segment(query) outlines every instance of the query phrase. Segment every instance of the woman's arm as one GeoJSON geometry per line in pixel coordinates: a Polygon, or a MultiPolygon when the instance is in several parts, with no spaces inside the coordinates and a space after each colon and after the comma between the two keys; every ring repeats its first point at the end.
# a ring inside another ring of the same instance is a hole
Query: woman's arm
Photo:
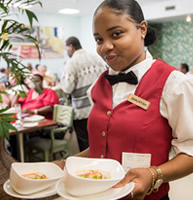
{"type": "Polygon", "coordinates": [[[163,178],[164,182],[168,182],[171,181],[181,178],[190,174],[193,173],[193,157],[185,154],[181,153],[171,160],[161,165],[160,164],[160,169],[161,169],[163,174],[163,178]]]}
{"type": "Polygon", "coordinates": [[[46,106],[41,108],[30,110],[32,109],[25,109],[27,108],[22,109],[22,113],[37,114],[42,114],[42,115],[51,113],[53,111],[53,107],[51,106],[46,106]]]}
{"type": "MultiPolygon", "coordinates": [[[[160,168],[163,175],[163,181],[166,182],[173,181],[173,180],[181,178],[192,173],[193,173],[193,157],[185,154],[179,154],[174,158],[163,164],[157,167],[159,167],[160,168]]],[[[133,192],[135,199],[139,200],[143,200],[146,195],[151,188],[152,184],[152,180],[153,178],[151,173],[149,169],[145,168],[134,168],[130,170],[129,170],[125,176],[125,178],[115,186],[113,187],[121,187],[125,185],[131,181],[135,182],[135,187],[133,192]]],[[[152,172],[153,170],[155,180],[157,180],[157,175],[158,175],[155,169],[151,168],[152,172]]]]}
{"type": "MultiPolygon", "coordinates": [[[[51,106],[46,106],[36,109],[34,110],[36,110],[36,114],[48,114],[52,112],[53,112],[53,107],[51,106]]],[[[34,112],[33,111],[33,113],[34,113],[34,112]]]]}

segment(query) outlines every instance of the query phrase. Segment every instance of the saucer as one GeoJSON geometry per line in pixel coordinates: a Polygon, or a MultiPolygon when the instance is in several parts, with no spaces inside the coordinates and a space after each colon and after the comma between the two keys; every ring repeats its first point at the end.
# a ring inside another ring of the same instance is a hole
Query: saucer
{"type": "Polygon", "coordinates": [[[103,192],[97,193],[91,195],[81,196],[73,196],[68,193],[67,192],[65,186],[65,180],[66,182],[65,176],[64,178],[59,180],[56,184],[56,190],[58,194],[66,200],[100,200],[116,200],[121,198],[129,194],[134,188],[134,182],[131,182],[124,186],[125,187],[117,188],[112,188],[107,190],[103,192]]]}
{"type": "Polygon", "coordinates": [[[42,198],[50,196],[57,194],[56,193],[55,185],[52,186],[46,189],[39,192],[28,195],[22,195],[14,191],[11,186],[9,178],[4,184],[3,187],[4,191],[9,195],[13,197],[25,199],[35,199],[42,198]]]}
{"type": "Polygon", "coordinates": [[[26,128],[31,127],[38,126],[38,122],[32,122],[30,123],[23,123],[23,127],[26,128]]]}
{"type": "Polygon", "coordinates": [[[32,116],[26,117],[24,118],[24,122],[37,122],[41,121],[45,119],[45,117],[40,115],[34,115],[32,116]]]}

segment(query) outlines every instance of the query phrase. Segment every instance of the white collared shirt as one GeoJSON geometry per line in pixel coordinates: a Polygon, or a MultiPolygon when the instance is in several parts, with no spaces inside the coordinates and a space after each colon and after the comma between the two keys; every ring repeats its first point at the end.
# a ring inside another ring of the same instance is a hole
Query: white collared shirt
{"type": "MultiPolygon", "coordinates": [[[[193,81],[182,73],[178,71],[173,71],[169,76],[164,87],[160,103],[160,111],[161,115],[167,119],[169,124],[172,129],[172,133],[173,137],[172,141],[172,145],[176,154],[183,153],[193,156],[193,124],[191,120],[193,120],[193,81]]],[[[122,102],[125,101],[130,93],[134,94],[134,93],[138,85],[133,85],[123,82],[112,85],[113,91],[113,108],[122,102]]],[[[151,66],[154,61],[150,53],[146,50],[146,59],[140,63],[132,67],[125,71],[125,73],[130,72],[128,71],[133,71],[138,78],[139,83],[143,76],[151,66]]],[[[110,68],[108,73],[112,75],[114,74],[118,74],[119,72],[114,71],[110,68]]]]}

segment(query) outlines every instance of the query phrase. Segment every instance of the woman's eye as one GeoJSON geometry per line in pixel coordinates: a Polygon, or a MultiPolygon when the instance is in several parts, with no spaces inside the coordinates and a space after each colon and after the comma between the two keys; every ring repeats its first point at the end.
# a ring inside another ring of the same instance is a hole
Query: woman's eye
{"type": "Polygon", "coordinates": [[[95,40],[97,44],[101,44],[102,43],[102,39],[98,38],[95,38],[95,40]]]}
{"type": "Polygon", "coordinates": [[[113,38],[117,38],[121,35],[121,31],[116,31],[118,32],[113,33],[113,38]]]}

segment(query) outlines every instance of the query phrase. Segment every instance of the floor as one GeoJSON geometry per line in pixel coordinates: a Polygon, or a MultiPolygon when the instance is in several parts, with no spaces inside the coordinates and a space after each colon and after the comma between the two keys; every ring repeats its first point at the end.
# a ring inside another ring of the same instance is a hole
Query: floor
{"type": "Polygon", "coordinates": [[[73,131],[73,135],[72,144],[72,155],[77,154],[75,153],[79,153],[79,149],[76,135],[75,131],[73,131]]]}

